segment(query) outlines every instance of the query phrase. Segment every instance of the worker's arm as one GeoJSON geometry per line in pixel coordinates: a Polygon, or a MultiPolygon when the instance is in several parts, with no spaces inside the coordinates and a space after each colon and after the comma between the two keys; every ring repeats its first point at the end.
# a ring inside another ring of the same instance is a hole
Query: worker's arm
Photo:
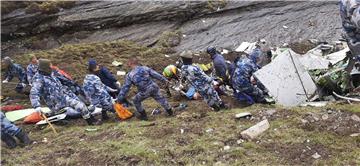
{"type": "Polygon", "coordinates": [[[106,77],[110,80],[112,81],[110,82],[116,83],[117,81],[115,77],[113,75],[107,68],[103,67],[101,68],[102,72],[105,76],[106,77]]]}
{"type": "Polygon", "coordinates": [[[168,80],[160,74],[154,70],[150,68],[148,68],[150,76],[153,78],[154,78],[163,82],[168,82],[168,80]]]}
{"type": "Polygon", "coordinates": [[[32,87],[30,93],[30,101],[33,108],[37,108],[41,106],[40,100],[41,92],[43,88],[43,83],[41,79],[35,77],[33,81],[32,87]]]}
{"type": "Polygon", "coordinates": [[[119,102],[124,101],[126,95],[129,91],[131,87],[132,83],[131,79],[128,73],[125,79],[125,82],[121,89],[120,90],[119,94],[118,95],[117,101],[119,102]]]}

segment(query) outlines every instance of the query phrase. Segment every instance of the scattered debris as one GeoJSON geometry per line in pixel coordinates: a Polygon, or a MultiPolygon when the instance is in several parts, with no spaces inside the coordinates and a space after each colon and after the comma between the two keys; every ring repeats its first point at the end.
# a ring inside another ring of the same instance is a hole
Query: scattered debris
{"type": "Polygon", "coordinates": [[[235,118],[238,119],[244,118],[248,119],[251,118],[252,114],[248,112],[241,112],[243,113],[239,113],[235,115],[235,118]]]}
{"type": "Polygon", "coordinates": [[[180,133],[183,134],[184,133],[184,129],[180,129],[180,133]]]}
{"type": "Polygon", "coordinates": [[[44,138],[43,138],[42,142],[45,143],[49,142],[48,141],[46,137],[44,138]]]}
{"type": "Polygon", "coordinates": [[[327,114],[323,114],[325,115],[322,115],[322,120],[326,120],[330,118],[329,117],[327,114]]]}
{"type": "Polygon", "coordinates": [[[165,54],[165,57],[167,58],[171,57],[169,55],[165,54]]]}
{"type": "Polygon", "coordinates": [[[350,135],[352,137],[356,137],[360,136],[360,133],[354,133],[350,135]]]}
{"type": "Polygon", "coordinates": [[[240,144],[244,142],[244,140],[243,139],[239,139],[238,141],[237,139],[237,144],[240,144]]]}
{"type": "Polygon", "coordinates": [[[256,42],[251,43],[247,42],[242,42],[244,43],[241,43],[239,47],[235,49],[235,52],[242,52],[248,54],[256,47],[256,42]]]}
{"type": "Polygon", "coordinates": [[[93,132],[99,130],[96,128],[86,128],[85,130],[89,132],[93,132]]]}
{"type": "Polygon", "coordinates": [[[288,26],[283,25],[284,30],[285,29],[288,29],[288,26]]]}
{"type": "Polygon", "coordinates": [[[122,62],[114,61],[112,63],[113,66],[120,67],[118,66],[123,66],[123,63],[122,62]]]}
{"type": "Polygon", "coordinates": [[[214,129],[210,128],[205,131],[208,133],[210,133],[214,131],[214,129]]]}
{"type": "Polygon", "coordinates": [[[126,73],[125,71],[117,71],[117,75],[119,76],[123,76],[127,74],[126,73]]]}
{"type": "Polygon", "coordinates": [[[151,115],[157,115],[161,114],[161,110],[157,108],[153,109],[153,111],[151,113],[151,115]]]}
{"type": "Polygon", "coordinates": [[[360,99],[353,98],[342,96],[338,94],[335,92],[332,93],[337,97],[342,99],[351,101],[356,102],[360,102],[360,99]]]}
{"type": "Polygon", "coordinates": [[[230,150],[231,147],[227,145],[228,146],[224,146],[223,150],[224,148],[224,151],[230,150]]]}
{"type": "Polygon", "coordinates": [[[321,156],[321,154],[320,156],[317,152],[311,156],[315,159],[319,159],[321,156]]]}
{"type": "Polygon", "coordinates": [[[241,136],[245,139],[253,139],[255,138],[262,133],[268,129],[269,129],[270,125],[267,119],[266,119],[262,121],[253,126],[242,132],[241,131],[241,136]]]}
{"type": "Polygon", "coordinates": [[[329,103],[326,101],[319,101],[317,102],[306,102],[300,105],[300,106],[307,107],[305,106],[319,107],[323,107],[327,105],[329,103]]]}

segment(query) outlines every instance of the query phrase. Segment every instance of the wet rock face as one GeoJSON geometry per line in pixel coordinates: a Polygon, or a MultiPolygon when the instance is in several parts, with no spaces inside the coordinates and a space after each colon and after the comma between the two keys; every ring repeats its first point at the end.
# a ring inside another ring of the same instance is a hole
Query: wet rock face
{"type": "Polygon", "coordinates": [[[315,38],[321,40],[335,40],[340,37],[341,26],[337,2],[238,2],[234,1],[222,2],[195,1],[191,2],[180,1],[152,2],[131,2],[125,1],[85,2],[81,1],[69,8],[59,8],[57,13],[47,14],[40,12],[30,13],[26,12],[26,8],[20,8],[2,15],[1,29],[2,43],[5,47],[1,52],[6,55],[11,55],[20,50],[49,49],[49,45],[44,48],[30,47],[26,40],[35,36],[40,40],[49,41],[48,37],[56,43],[50,45],[54,47],[67,43],[76,43],[106,41],[121,39],[129,39],[141,44],[150,45],[158,40],[163,32],[179,30],[182,34],[181,42],[176,47],[177,52],[186,49],[203,50],[210,45],[232,49],[236,48],[242,41],[254,41],[260,38],[265,38],[272,45],[280,45],[305,39],[315,38]],[[7,46],[14,44],[18,47],[7,46]]]}

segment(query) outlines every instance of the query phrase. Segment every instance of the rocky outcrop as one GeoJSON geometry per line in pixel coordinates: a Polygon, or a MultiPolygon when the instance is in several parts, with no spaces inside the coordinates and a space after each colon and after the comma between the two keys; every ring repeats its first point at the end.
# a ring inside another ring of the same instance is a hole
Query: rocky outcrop
{"type": "Polygon", "coordinates": [[[2,15],[1,27],[2,45],[2,55],[10,55],[36,49],[49,49],[68,43],[100,42],[121,39],[128,39],[149,46],[154,46],[164,31],[178,31],[182,34],[180,43],[176,47],[177,52],[185,49],[202,50],[211,45],[233,49],[243,41],[254,41],[263,37],[273,45],[278,45],[303,39],[315,38],[322,40],[337,40],[340,36],[341,26],[338,14],[338,7],[336,2],[265,2],[209,1],[174,1],[156,2],[146,1],[142,2],[130,1],[113,1],[91,2],[82,1],[67,9],[59,8],[58,12],[50,14],[42,12],[28,13],[26,8],[20,8],[2,15]]]}

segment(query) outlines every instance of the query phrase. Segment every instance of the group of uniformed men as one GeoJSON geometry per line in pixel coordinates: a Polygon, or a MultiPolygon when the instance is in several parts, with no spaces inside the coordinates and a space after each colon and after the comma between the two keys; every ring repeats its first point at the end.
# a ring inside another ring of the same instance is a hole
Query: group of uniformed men
{"type": "MultiPolygon", "coordinates": [[[[205,73],[209,67],[208,65],[193,65],[193,52],[189,51],[185,51],[180,54],[181,62],[176,65],[171,65],[165,68],[162,75],[148,67],[140,65],[136,58],[132,58],[128,60],[127,64],[132,70],[126,75],[123,87],[110,72],[107,68],[99,65],[94,59],[89,60],[88,69],[88,73],[84,78],[83,86],[79,86],[71,77],[61,70],[52,65],[50,60],[44,59],[37,60],[35,56],[30,56],[30,62],[26,71],[18,64],[13,63],[13,60],[8,57],[3,58],[3,64],[7,69],[3,83],[7,83],[11,81],[13,77],[18,77],[19,82],[15,88],[17,92],[22,92],[27,85],[31,86],[30,99],[32,105],[36,111],[41,112],[41,98],[54,114],[64,109],[69,116],[81,116],[86,120],[89,125],[97,125],[102,123],[94,118],[85,103],[86,99],[92,106],[102,108],[102,120],[108,119],[106,112],[114,112],[113,103],[114,96],[117,103],[128,103],[126,96],[130,89],[131,85],[135,85],[139,89],[133,100],[139,119],[147,120],[147,115],[141,103],[145,99],[152,97],[164,108],[168,115],[173,115],[173,110],[165,97],[160,93],[160,89],[153,79],[161,81],[169,88],[172,80],[181,82],[186,82],[188,88],[186,93],[182,91],[181,86],[174,89],[180,91],[190,99],[197,99],[201,98],[215,111],[227,108],[226,104],[221,100],[219,96],[223,91],[218,86],[225,85],[229,87],[233,90],[235,96],[244,96],[250,98],[256,102],[265,102],[266,89],[251,75],[260,68],[259,61],[262,57],[269,55],[269,50],[265,50],[260,47],[256,48],[246,57],[238,58],[232,63],[227,63],[222,55],[213,47],[208,47],[207,51],[213,62],[213,67],[215,71],[216,80],[205,73]]],[[[343,26],[347,34],[348,44],[353,55],[353,60],[360,57],[360,0],[341,0],[340,7],[341,17],[343,21],[343,26]]],[[[10,147],[16,147],[15,137],[25,144],[29,144],[30,140],[25,132],[8,121],[2,112],[0,113],[1,125],[1,139],[10,147]]]]}

